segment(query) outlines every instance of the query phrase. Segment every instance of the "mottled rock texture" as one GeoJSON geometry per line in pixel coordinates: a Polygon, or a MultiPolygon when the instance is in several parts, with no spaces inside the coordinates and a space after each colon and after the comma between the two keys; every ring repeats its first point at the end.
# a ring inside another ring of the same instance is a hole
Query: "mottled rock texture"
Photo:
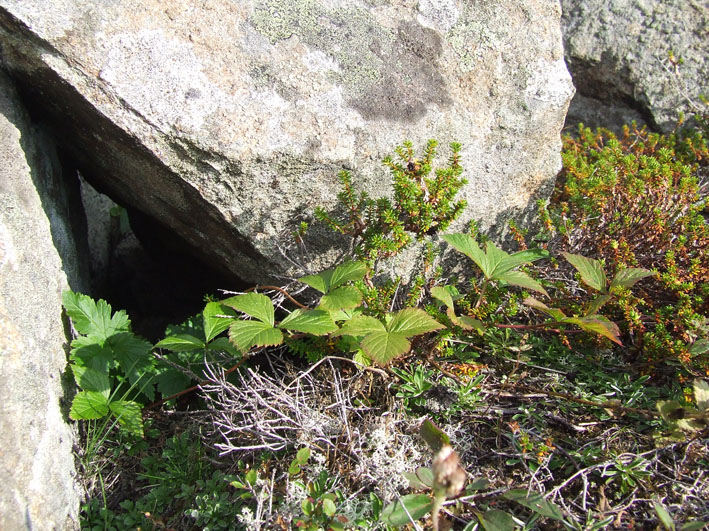
{"type": "MultiPolygon", "coordinates": [[[[563,58],[559,0],[502,0],[495,2],[441,0],[357,1],[315,0],[188,1],[118,0],[98,3],[92,0],[0,0],[0,52],[5,66],[59,129],[82,172],[94,185],[120,203],[150,214],[214,263],[250,282],[299,271],[278,252],[277,242],[301,221],[310,219],[314,206],[333,206],[338,188],[337,172],[353,168],[363,189],[378,197],[388,189],[388,175],[379,162],[406,138],[422,148],[428,138],[436,138],[444,148],[452,140],[463,144],[463,160],[469,184],[462,194],[470,203],[466,216],[490,227],[520,213],[549,189],[560,166],[559,134],[573,90],[563,58]]],[[[324,256],[333,239],[314,232],[308,242],[313,256],[324,256]]]]}
{"type": "Polygon", "coordinates": [[[86,288],[77,280],[82,276],[73,226],[69,214],[72,209],[53,145],[41,132],[31,125],[8,78],[0,71],[0,383],[0,482],[0,530],[60,530],[77,528],[80,492],[75,482],[73,446],[75,438],[65,416],[68,402],[62,383],[67,360],[65,347],[67,340],[62,320],[61,291],[70,287],[67,277],[74,278],[76,289],[86,288]]]}
{"type": "Polygon", "coordinates": [[[591,126],[602,125],[615,127],[634,119],[666,132],[676,125],[679,112],[692,113],[702,106],[698,96],[706,93],[709,83],[709,4],[704,0],[562,0],[565,55],[578,92],[569,110],[570,121],[582,121],[591,126]],[[684,63],[676,66],[668,59],[670,52],[684,63]]]}

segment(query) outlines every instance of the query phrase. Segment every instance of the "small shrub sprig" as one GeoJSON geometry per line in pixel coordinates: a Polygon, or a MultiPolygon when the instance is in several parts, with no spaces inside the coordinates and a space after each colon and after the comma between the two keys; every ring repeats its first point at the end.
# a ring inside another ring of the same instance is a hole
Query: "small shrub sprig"
{"type": "Polygon", "coordinates": [[[578,253],[588,257],[603,260],[611,273],[627,267],[640,267],[656,271],[656,278],[648,281],[639,295],[621,294],[611,308],[637,338],[636,347],[643,352],[644,361],[675,360],[692,369],[707,370],[709,361],[705,353],[692,348],[697,326],[709,313],[709,227],[701,215],[706,203],[707,183],[696,178],[709,168],[708,123],[705,116],[696,120],[700,128],[689,131],[681,129],[667,136],[649,133],[644,128],[626,127],[621,138],[604,129],[594,130],[580,126],[578,138],[565,137],[563,152],[564,168],[549,208],[542,206],[542,223],[553,237],[549,248],[578,253]]]}
{"type": "Polygon", "coordinates": [[[446,229],[467,206],[464,200],[455,201],[455,196],[467,181],[461,177],[463,170],[460,164],[460,144],[452,143],[450,147],[452,152],[448,166],[433,171],[433,162],[436,155],[437,141],[429,140],[422,157],[417,160],[411,142],[405,142],[395,149],[398,161],[388,157],[383,161],[392,174],[394,202],[386,198],[372,199],[363,191],[358,196],[353,189],[351,173],[343,170],[339,176],[344,188],[337,196],[345,211],[345,215],[338,219],[321,208],[315,209],[316,218],[325,223],[335,231],[351,237],[355,256],[366,263],[373,271],[378,261],[396,255],[415,239],[420,240],[425,236],[446,229]]]}

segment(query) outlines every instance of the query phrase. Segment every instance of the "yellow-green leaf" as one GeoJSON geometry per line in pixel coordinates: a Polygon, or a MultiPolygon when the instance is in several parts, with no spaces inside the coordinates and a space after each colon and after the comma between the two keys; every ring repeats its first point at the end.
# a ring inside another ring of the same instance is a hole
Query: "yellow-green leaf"
{"type": "Polygon", "coordinates": [[[265,323],[269,324],[272,327],[275,323],[275,312],[272,301],[266,296],[262,294],[252,292],[232,297],[223,301],[222,304],[231,307],[265,323]]]}
{"type": "Polygon", "coordinates": [[[229,327],[229,337],[232,343],[236,345],[242,352],[246,352],[254,346],[275,346],[281,344],[283,340],[283,336],[281,331],[263,322],[255,320],[249,321],[237,320],[229,327]]]}

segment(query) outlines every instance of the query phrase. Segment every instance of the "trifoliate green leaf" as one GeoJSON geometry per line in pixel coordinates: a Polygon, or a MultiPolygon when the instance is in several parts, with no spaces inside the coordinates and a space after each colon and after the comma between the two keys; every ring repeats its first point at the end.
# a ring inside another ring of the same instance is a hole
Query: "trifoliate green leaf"
{"type": "Polygon", "coordinates": [[[78,365],[89,367],[100,372],[108,373],[109,369],[114,365],[113,353],[111,349],[103,345],[104,341],[94,336],[80,336],[72,341],[70,359],[78,365]]]}
{"type": "Polygon", "coordinates": [[[339,329],[328,312],[320,310],[308,310],[296,309],[279,323],[279,328],[305,333],[318,336],[328,334],[339,329]]]}
{"type": "Polygon", "coordinates": [[[490,262],[485,254],[479,246],[474,237],[469,234],[449,234],[442,235],[442,239],[448,243],[457,250],[472,259],[482,271],[485,277],[489,278],[495,268],[490,262]]]}
{"type": "Polygon", "coordinates": [[[167,398],[187,389],[192,383],[191,378],[181,371],[171,366],[162,370],[155,378],[158,390],[161,394],[163,398],[167,398]]]}
{"type": "Polygon", "coordinates": [[[242,352],[230,342],[228,338],[224,337],[218,337],[210,342],[207,346],[208,350],[216,352],[225,352],[229,354],[235,358],[239,358],[242,356],[242,352]]]}
{"type": "Polygon", "coordinates": [[[262,294],[252,292],[232,297],[220,303],[240,311],[273,327],[275,323],[275,310],[272,301],[266,296],[262,294]]]}
{"type": "Polygon", "coordinates": [[[443,303],[446,307],[451,309],[454,308],[454,301],[452,295],[449,290],[442,286],[437,286],[432,288],[431,289],[431,296],[443,303]]]}
{"type": "Polygon", "coordinates": [[[351,281],[358,281],[363,279],[367,271],[367,267],[364,263],[357,261],[353,261],[351,262],[347,262],[335,268],[329,283],[328,291],[341,285],[351,281]]]}
{"type": "Polygon", "coordinates": [[[518,252],[511,255],[500,249],[493,243],[488,240],[484,253],[471,234],[449,234],[441,237],[457,250],[472,259],[482,271],[487,280],[500,280],[502,275],[521,265],[530,263],[549,255],[546,251],[539,249],[531,249],[518,252]]]}
{"type": "Polygon", "coordinates": [[[362,301],[362,294],[355,286],[341,286],[334,289],[328,293],[322,296],[318,305],[318,309],[332,311],[352,309],[360,305],[362,301]]]}

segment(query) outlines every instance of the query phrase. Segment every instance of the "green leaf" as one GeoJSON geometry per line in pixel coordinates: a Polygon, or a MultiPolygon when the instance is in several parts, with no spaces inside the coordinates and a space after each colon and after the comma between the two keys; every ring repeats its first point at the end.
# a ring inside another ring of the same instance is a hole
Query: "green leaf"
{"type": "Polygon", "coordinates": [[[705,526],[709,525],[709,522],[701,521],[692,521],[684,524],[680,527],[680,531],[699,531],[707,528],[705,526]]]}
{"type": "Polygon", "coordinates": [[[583,282],[592,288],[602,293],[606,291],[607,285],[607,280],[601,262],[597,260],[587,258],[583,256],[566,252],[562,252],[563,256],[576,268],[580,275],[583,282]]]}
{"type": "Polygon", "coordinates": [[[114,364],[112,349],[103,346],[95,336],[80,336],[71,342],[72,349],[70,359],[78,365],[89,367],[103,373],[108,373],[114,364]]]}
{"type": "Polygon", "coordinates": [[[668,531],[675,531],[675,526],[674,522],[672,518],[666,509],[662,504],[658,502],[653,500],[653,506],[656,513],[658,517],[664,528],[668,531]]]}
{"type": "Polygon", "coordinates": [[[281,344],[283,340],[283,336],[281,331],[264,322],[255,320],[248,321],[238,320],[231,324],[229,331],[229,337],[232,343],[236,345],[242,352],[246,352],[254,346],[275,346],[281,344]]]}
{"type": "Polygon", "coordinates": [[[371,333],[380,332],[386,332],[385,325],[375,318],[370,316],[359,315],[344,323],[338,332],[334,333],[335,336],[341,335],[364,336],[371,333]]]}
{"type": "Polygon", "coordinates": [[[362,294],[355,286],[341,286],[322,296],[318,305],[318,309],[332,311],[352,309],[360,305],[362,301],[362,294]]]}
{"type": "Polygon", "coordinates": [[[336,513],[336,507],[335,503],[331,500],[327,498],[326,498],[322,500],[322,506],[323,512],[326,516],[331,517],[336,513]]]}
{"type": "Polygon", "coordinates": [[[80,391],[73,399],[69,415],[72,420],[86,420],[102,418],[107,415],[109,411],[108,404],[108,398],[99,392],[93,391],[80,391]]]}
{"type": "Polygon", "coordinates": [[[167,337],[155,344],[155,348],[164,348],[171,351],[177,352],[190,351],[202,349],[206,346],[204,342],[198,338],[188,334],[180,334],[173,336],[167,337]]]}
{"type": "Polygon", "coordinates": [[[442,239],[448,243],[457,250],[472,259],[482,271],[485,277],[489,279],[494,269],[494,265],[490,263],[486,255],[476,242],[474,237],[468,234],[450,234],[446,235],[442,235],[442,239]]]}
{"type": "Polygon", "coordinates": [[[517,252],[510,255],[495,246],[492,242],[488,242],[486,248],[490,255],[492,248],[492,254],[496,262],[494,272],[492,278],[500,278],[500,276],[523,264],[529,264],[535,261],[549,256],[548,251],[540,249],[529,249],[517,252]]]}
{"type": "Polygon", "coordinates": [[[78,332],[84,335],[93,335],[104,339],[117,332],[130,330],[130,321],[125,311],[118,311],[111,317],[112,307],[102,299],[96,302],[89,296],[65,290],[62,295],[62,302],[68,316],[72,319],[74,326],[78,332]]]}
{"type": "Polygon", "coordinates": [[[298,279],[302,282],[322,293],[327,294],[330,290],[339,286],[349,281],[357,281],[362,279],[366,273],[367,269],[365,264],[361,262],[347,262],[335,268],[320,273],[316,275],[311,275],[298,279]]]}
{"type": "Polygon", "coordinates": [[[390,504],[383,509],[380,520],[388,525],[397,526],[401,526],[412,523],[426,515],[432,509],[432,501],[429,496],[422,494],[409,494],[390,504]]]}
{"type": "Polygon", "coordinates": [[[705,380],[699,379],[694,379],[693,386],[694,396],[697,406],[698,410],[702,412],[709,410],[709,384],[705,380]]]}
{"type": "Polygon", "coordinates": [[[657,273],[641,268],[626,268],[617,272],[611,282],[610,289],[612,290],[617,287],[621,286],[626,288],[630,288],[636,284],[640,280],[647,277],[655,275],[657,273]]]}
{"type": "Polygon", "coordinates": [[[600,294],[594,298],[589,304],[587,311],[586,310],[587,315],[594,314],[598,313],[601,307],[607,303],[613,296],[609,294],[600,294]]]}
{"type": "Polygon", "coordinates": [[[209,342],[215,337],[228,329],[234,319],[226,317],[218,317],[221,315],[227,315],[236,316],[235,312],[230,308],[223,305],[217,302],[208,302],[202,312],[205,337],[205,341],[209,342]]]}
{"type": "Polygon", "coordinates": [[[438,330],[444,327],[424,311],[418,308],[406,308],[395,313],[388,327],[388,331],[399,333],[407,337],[419,335],[438,330]]]}
{"type": "Polygon", "coordinates": [[[478,520],[485,531],[513,531],[516,527],[515,520],[510,514],[500,510],[492,509],[482,513],[477,513],[478,520]]]}
{"type": "Polygon", "coordinates": [[[369,334],[362,339],[361,346],[367,355],[374,361],[381,365],[385,365],[390,361],[408,352],[410,348],[410,343],[404,334],[394,332],[378,331],[369,334]]]}
{"type": "MultiPolygon", "coordinates": [[[[531,249],[518,252],[511,255],[502,250],[489,240],[484,253],[473,236],[467,234],[449,234],[441,237],[457,250],[472,259],[482,271],[487,280],[500,280],[502,275],[521,265],[530,263],[534,261],[548,256],[548,252],[540,249],[531,249]]],[[[542,287],[537,284],[538,288],[542,287]]]]}
{"type": "Polygon", "coordinates": [[[685,415],[687,409],[675,401],[659,401],[655,404],[658,411],[665,422],[671,425],[675,423],[685,415]]]}
{"type": "Polygon", "coordinates": [[[363,279],[367,271],[367,267],[364,263],[357,261],[353,261],[344,263],[337,267],[336,267],[330,280],[328,291],[350,281],[358,281],[363,279]]]}
{"type": "Polygon", "coordinates": [[[690,354],[693,356],[709,353],[709,339],[699,339],[694,342],[691,346],[689,350],[690,354]]]}
{"type": "Polygon", "coordinates": [[[451,309],[454,308],[454,301],[452,295],[449,290],[442,286],[436,286],[431,289],[431,296],[443,303],[446,307],[451,309]]]}
{"type": "Polygon", "coordinates": [[[128,432],[137,437],[143,438],[143,426],[141,410],[141,406],[137,402],[122,400],[111,401],[109,405],[111,412],[116,416],[120,426],[128,432]]]}
{"type": "Polygon", "coordinates": [[[541,515],[557,520],[563,521],[563,514],[560,508],[555,504],[545,499],[541,494],[528,491],[524,489],[513,489],[503,494],[503,498],[513,501],[530,509],[541,515]]]}
{"type": "Polygon", "coordinates": [[[221,303],[244,313],[252,317],[270,325],[272,328],[275,324],[275,311],[272,301],[265,295],[252,292],[232,297],[221,302],[221,303]]]}
{"type": "Polygon", "coordinates": [[[360,345],[367,355],[374,361],[382,365],[407,352],[411,346],[407,338],[413,336],[439,329],[444,327],[420,309],[406,309],[389,315],[389,323],[386,327],[381,321],[369,316],[357,316],[344,323],[340,330],[334,333],[335,336],[348,335],[357,337],[364,336],[360,345]]]}
{"type": "Polygon", "coordinates": [[[425,467],[419,467],[415,473],[407,472],[403,472],[402,475],[408,480],[411,487],[419,489],[432,489],[434,485],[434,479],[432,469],[425,467]]]}
{"type": "Polygon", "coordinates": [[[139,338],[130,332],[122,332],[109,337],[106,342],[106,346],[112,350],[114,359],[118,362],[123,371],[128,377],[132,384],[137,383],[154,365],[154,359],[151,355],[152,345],[148,342],[139,338]]]}
{"type": "Polygon", "coordinates": [[[107,399],[110,397],[110,390],[111,386],[108,374],[88,367],[83,367],[75,365],[71,365],[71,368],[78,386],[83,390],[97,392],[101,394],[107,399]]]}
{"type": "Polygon", "coordinates": [[[465,315],[461,316],[457,316],[454,311],[454,302],[453,297],[450,291],[447,287],[436,286],[431,289],[431,295],[448,307],[447,314],[450,320],[456,325],[468,330],[474,329],[480,332],[484,332],[484,326],[482,322],[478,320],[465,315]]]}
{"type": "Polygon", "coordinates": [[[299,449],[296,455],[296,461],[301,465],[305,465],[309,459],[311,455],[311,450],[307,447],[306,447],[299,449]]]}
{"type": "Polygon", "coordinates": [[[481,333],[485,331],[485,327],[482,321],[473,318],[466,315],[456,316],[455,324],[465,329],[470,330],[475,330],[481,333]]]}
{"type": "Polygon", "coordinates": [[[467,486],[466,491],[474,491],[486,489],[490,486],[490,481],[485,478],[478,478],[467,486]]]}
{"type": "Polygon", "coordinates": [[[426,419],[422,423],[419,429],[420,435],[432,450],[434,453],[438,453],[444,445],[451,445],[449,436],[430,420],[426,419]]]}
{"type": "Polygon", "coordinates": [[[174,367],[170,367],[161,371],[155,378],[157,384],[158,390],[161,394],[163,398],[169,397],[181,392],[190,387],[192,380],[186,374],[174,367]]]}
{"type": "Polygon", "coordinates": [[[328,312],[320,310],[306,310],[296,309],[280,322],[279,328],[310,334],[318,336],[327,334],[338,330],[338,326],[334,322],[331,316],[328,312]]]}
{"type": "Polygon", "coordinates": [[[236,358],[240,358],[242,356],[242,352],[232,344],[230,343],[228,338],[224,337],[218,337],[210,342],[207,346],[207,349],[214,352],[225,352],[231,355],[236,358]]]}
{"type": "Polygon", "coordinates": [[[522,271],[510,271],[502,274],[496,275],[496,279],[505,282],[509,284],[538,292],[548,296],[548,294],[541,284],[522,271]]]}
{"type": "Polygon", "coordinates": [[[575,324],[584,330],[601,335],[622,346],[622,342],[620,340],[620,332],[618,326],[613,322],[601,315],[596,314],[585,317],[569,317],[563,320],[565,322],[575,324]]]}
{"type": "Polygon", "coordinates": [[[562,322],[566,319],[566,315],[559,309],[551,308],[542,302],[530,296],[531,297],[527,297],[523,300],[523,304],[542,311],[553,318],[556,322],[562,322]]]}

